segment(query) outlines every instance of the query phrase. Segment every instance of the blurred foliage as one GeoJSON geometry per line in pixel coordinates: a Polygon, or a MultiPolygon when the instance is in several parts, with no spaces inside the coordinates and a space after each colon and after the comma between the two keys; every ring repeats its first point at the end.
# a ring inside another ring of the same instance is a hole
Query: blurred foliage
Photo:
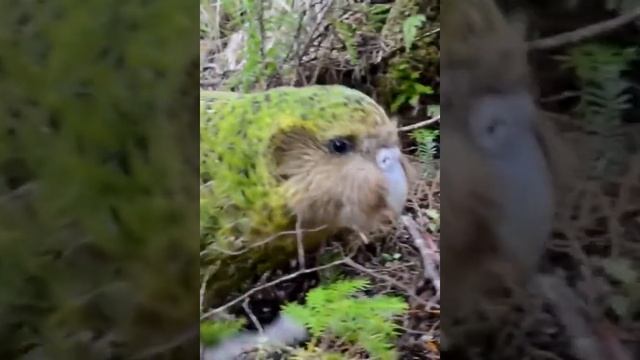
{"type": "Polygon", "coordinates": [[[615,10],[621,12],[628,11],[637,8],[640,4],[640,0],[604,0],[605,6],[608,10],[615,10]]]}
{"type": "Polygon", "coordinates": [[[622,120],[622,112],[631,107],[631,96],[628,92],[632,84],[623,78],[623,73],[629,69],[631,61],[638,58],[637,48],[633,47],[627,48],[621,48],[614,46],[595,43],[588,43],[570,49],[567,55],[559,57],[565,67],[575,72],[580,88],[580,101],[576,110],[578,114],[589,126],[593,130],[607,134],[612,127],[619,125],[622,120]]]}
{"type": "Polygon", "coordinates": [[[136,1],[115,4],[101,0],[44,2],[38,1],[4,2],[0,5],[0,228],[0,339],[0,358],[93,359],[131,358],[148,352],[151,357],[195,358],[197,354],[198,283],[197,130],[197,88],[189,79],[196,76],[197,47],[186,39],[198,36],[191,5],[178,0],[136,1]]]}
{"type": "Polygon", "coordinates": [[[636,262],[628,258],[612,258],[601,259],[600,263],[606,274],[612,278],[612,280],[620,285],[614,290],[612,295],[607,299],[608,304],[614,311],[617,316],[622,319],[634,319],[640,312],[640,273],[636,262]]]}
{"type": "Polygon", "coordinates": [[[624,47],[593,42],[589,42],[569,49],[566,54],[557,57],[565,68],[573,72],[577,80],[579,101],[574,110],[575,114],[581,119],[588,130],[598,134],[602,139],[594,149],[594,161],[589,164],[589,172],[596,177],[610,176],[619,173],[627,161],[624,130],[620,127],[625,112],[634,106],[630,91],[635,84],[625,78],[625,74],[631,67],[631,63],[639,58],[638,47],[624,47]]]}

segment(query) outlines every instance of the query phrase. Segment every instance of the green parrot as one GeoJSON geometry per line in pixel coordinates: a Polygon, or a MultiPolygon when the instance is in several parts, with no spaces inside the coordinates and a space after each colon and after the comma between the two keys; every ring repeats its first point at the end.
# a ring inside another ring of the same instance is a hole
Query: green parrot
{"type": "Polygon", "coordinates": [[[401,153],[396,124],[374,100],[358,90],[337,86],[282,87],[260,92],[244,94],[213,91],[200,91],[200,172],[201,240],[203,269],[208,273],[206,306],[217,303],[243,287],[249,279],[293,259],[299,251],[296,234],[301,234],[305,251],[313,251],[331,234],[343,228],[350,228],[365,232],[400,213],[406,200],[413,171],[406,157],[401,153]]]}

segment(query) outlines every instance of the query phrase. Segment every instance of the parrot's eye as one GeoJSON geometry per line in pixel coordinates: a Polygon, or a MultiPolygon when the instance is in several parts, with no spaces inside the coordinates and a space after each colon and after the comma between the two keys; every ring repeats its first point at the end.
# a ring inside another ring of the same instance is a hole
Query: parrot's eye
{"type": "Polygon", "coordinates": [[[328,146],[329,150],[334,153],[339,154],[343,154],[347,153],[351,151],[353,147],[351,142],[347,139],[343,138],[334,138],[329,141],[328,146]]]}

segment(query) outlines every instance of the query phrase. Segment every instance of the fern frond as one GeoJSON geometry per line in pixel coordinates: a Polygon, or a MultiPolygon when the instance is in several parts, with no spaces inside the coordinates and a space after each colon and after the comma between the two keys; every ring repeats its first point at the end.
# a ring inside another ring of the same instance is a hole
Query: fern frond
{"type": "Polygon", "coordinates": [[[570,50],[567,56],[559,57],[564,67],[574,70],[580,86],[580,100],[575,110],[580,118],[584,119],[589,130],[594,131],[603,136],[603,140],[593,151],[595,155],[589,172],[597,177],[619,170],[624,162],[625,151],[619,130],[624,111],[631,107],[632,96],[628,93],[633,84],[623,78],[623,73],[629,69],[631,61],[638,57],[637,47],[624,48],[594,43],[579,46],[570,50]]]}
{"type": "Polygon", "coordinates": [[[400,298],[389,296],[377,296],[372,298],[362,297],[357,297],[356,293],[369,287],[369,282],[364,279],[353,279],[340,281],[314,289],[307,296],[306,305],[288,304],[282,309],[284,313],[298,320],[308,327],[313,340],[317,340],[326,337],[334,337],[343,342],[355,344],[367,351],[373,358],[382,359],[394,359],[396,354],[393,345],[393,341],[397,335],[398,327],[393,323],[392,318],[406,310],[407,304],[400,298]]]}
{"type": "Polygon", "coordinates": [[[417,143],[417,153],[422,167],[422,171],[425,177],[431,178],[435,172],[436,166],[436,161],[434,160],[434,156],[437,144],[436,139],[440,130],[420,129],[413,132],[412,135],[417,143]]]}

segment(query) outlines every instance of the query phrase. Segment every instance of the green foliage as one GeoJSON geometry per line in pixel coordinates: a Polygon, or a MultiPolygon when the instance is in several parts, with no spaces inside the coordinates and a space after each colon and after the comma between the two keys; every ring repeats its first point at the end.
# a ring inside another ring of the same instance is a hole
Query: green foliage
{"type": "Polygon", "coordinates": [[[419,14],[407,18],[403,23],[403,37],[404,41],[405,51],[409,52],[418,34],[418,30],[426,21],[426,15],[419,14]]]}
{"type": "Polygon", "coordinates": [[[610,258],[601,260],[601,265],[607,274],[620,284],[619,288],[613,295],[608,298],[609,305],[616,313],[620,318],[633,318],[640,310],[640,274],[639,270],[631,260],[623,258],[610,258]]]}
{"type": "Polygon", "coordinates": [[[395,113],[405,109],[413,108],[414,113],[421,112],[420,105],[424,103],[425,97],[436,93],[431,85],[437,83],[433,81],[438,75],[439,52],[436,32],[431,32],[431,35],[427,36],[428,30],[434,30],[439,26],[437,22],[429,22],[421,7],[428,7],[427,2],[412,0],[397,0],[394,4],[382,34],[388,45],[397,49],[405,48],[387,60],[385,74],[378,74],[381,102],[389,106],[390,111],[395,113]]]}
{"type": "Polygon", "coordinates": [[[340,39],[344,44],[349,60],[351,64],[356,64],[358,61],[358,50],[356,44],[356,28],[351,24],[345,23],[337,18],[333,24],[338,34],[340,39]]]}
{"type": "Polygon", "coordinates": [[[395,97],[389,109],[393,112],[397,112],[400,107],[408,104],[417,109],[421,96],[430,95],[434,93],[433,89],[429,86],[425,85],[421,83],[421,78],[423,74],[415,62],[407,60],[399,62],[390,68],[390,76],[395,84],[394,89],[395,97]]]}
{"type": "Polygon", "coordinates": [[[252,89],[253,85],[263,79],[267,74],[264,44],[263,31],[261,22],[264,15],[263,0],[243,0],[243,8],[246,13],[246,28],[247,38],[246,47],[245,66],[242,72],[243,76],[240,83],[240,91],[246,92],[252,89]]]}
{"type": "Polygon", "coordinates": [[[576,109],[577,114],[585,121],[588,128],[599,133],[604,140],[594,150],[595,155],[594,160],[590,165],[590,173],[594,176],[599,177],[606,174],[613,175],[623,166],[625,153],[622,136],[618,129],[622,119],[623,112],[632,106],[631,101],[631,96],[628,92],[632,84],[623,78],[625,71],[629,69],[630,62],[638,57],[637,47],[621,48],[615,46],[593,43],[575,47],[570,50],[568,55],[559,57],[564,67],[573,70],[579,82],[579,91],[580,101],[576,109]]]}
{"type": "Polygon", "coordinates": [[[273,19],[265,19],[265,12],[269,3],[261,0],[217,0],[213,1],[206,1],[201,7],[201,37],[206,39],[213,38],[219,40],[242,30],[244,37],[243,43],[239,53],[232,55],[244,59],[242,71],[235,73],[229,81],[229,87],[242,92],[246,92],[257,86],[260,87],[274,71],[273,63],[277,61],[280,54],[279,39],[271,48],[267,47],[265,36],[266,31],[270,30],[273,23],[277,21],[281,27],[285,25],[278,16],[273,19]]]}
{"type": "Polygon", "coordinates": [[[90,359],[129,358],[162,344],[171,344],[156,357],[191,358],[196,355],[197,335],[190,344],[175,341],[193,328],[198,315],[197,298],[198,245],[197,240],[197,210],[193,206],[197,196],[197,175],[194,102],[198,94],[191,81],[198,55],[196,44],[185,40],[198,37],[198,27],[193,21],[193,7],[180,0],[114,3],[103,0],[77,1],[1,3],[0,12],[0,208],[0,358],[90,359]]]}
{"type": "Polygon", "coordinates": [[[238,333],[244,326],[246,322],[242,319],[238,320],[227,320],[223,321],[219,320],[215,321],[205,321],[200,324],[200,338],[202,343],[209,346],[213,346],[221,341],[238,333]]]}
{"type": "Polygon", "coordinates": [[[629,69],[630,62],[637,57],[637,47],[621,49],[610,45],[594,44],[587,44],[570,49],[568,56],[561,57],[564,66],[574,70],[581,87],[580,93],[581,97],[577,110],[582,117],[596,130],[605,132],[613,125],[617,125],[621,120],[622,112],[630,107],[631,94],[626,93],[632,84],[622,78],[622,73],[629,69]]]}
{"type": "Polygon", "coordinates": [[[418,149],[417,153],[421,164],[424,176],[430,178],[436,173],[434,156],[435,152],[436,144],[435,140],[439,133],[439,130],[433,129],[420,129],[413,132],[412,136],[417,143],[418,149]]]}
{"type": "Polygon", "coordinates": [[[326,337],[336,338],[344,342],[358,345],[365,349],[374,359],[396,359],[396,353],[392,346],[399,328],[392,322],[392,317],[398,315],[407,309],[406,303],[399,298],[388,296],[378,296],[371,298],[355,298],[355,293],[368,288],[369,284],[367,280],[354,279],[341,281],[314,289],[307,296],[305,305],[289,304],[283,308],[283,312],[303,323],[309,328],[312,337],[312,341],[317,342],[326,337]]]}
{"type": "MultiPolygon", "coordinates": [[[[217,88],[237,91],[262,90],[276,86],[296,84],[323,76],[321,70],[331,68],[331,74],[339,75],[354,70],[353,78],[360,78],[372,64],[386,61],[386,52],[393,52],[404,44],[407,51],[398,53],[406,55],[408,50],[422,49],[427,25],[427,18],[420,12],[421,0],[401,0],[388,4],[373,4],[366,2],[320,0],[314,3],[302,0],[275,1],[239,0],[202,0],[201,5],[201,37],[214,40],[218,55],[213,65],[218,71],[215,76],[217,88]],[[227,47],[232,42],[240,48],[227,47]]],[[[425,61],[421,53],[416,61],[425,61]]]]}
{"type": "Polygon", "coordinates": [[[381,32],[386,22],[391,8],[391,4],[370,4],[362,10],[367,13],[367,18],[370,19],[371,30],[377,33],[381,32]]]}
{"type": "Polygon", "coordinates": [[[227,39],[233,35],[242,35],[240,49],[230,56],[243,63],[239,71],[234,71],[231,76],[224,84],[224,88],[236,91],[245,92],[256,89],[263,90],[267,88],[268,81],[277,75],[284,75],[291,72],[291,64],[287,63],[296,48],[303,45],[298,40],[302,24],[300,15],[293,9],[301,4],[294,1],[278,2],[274,1],[252,0],[205,0],[207,5],[201,19],[215,19],[218,32],[214,30],[211,25],[206,25],[208,30],[204,37],[219,41],[227,39]]]}

